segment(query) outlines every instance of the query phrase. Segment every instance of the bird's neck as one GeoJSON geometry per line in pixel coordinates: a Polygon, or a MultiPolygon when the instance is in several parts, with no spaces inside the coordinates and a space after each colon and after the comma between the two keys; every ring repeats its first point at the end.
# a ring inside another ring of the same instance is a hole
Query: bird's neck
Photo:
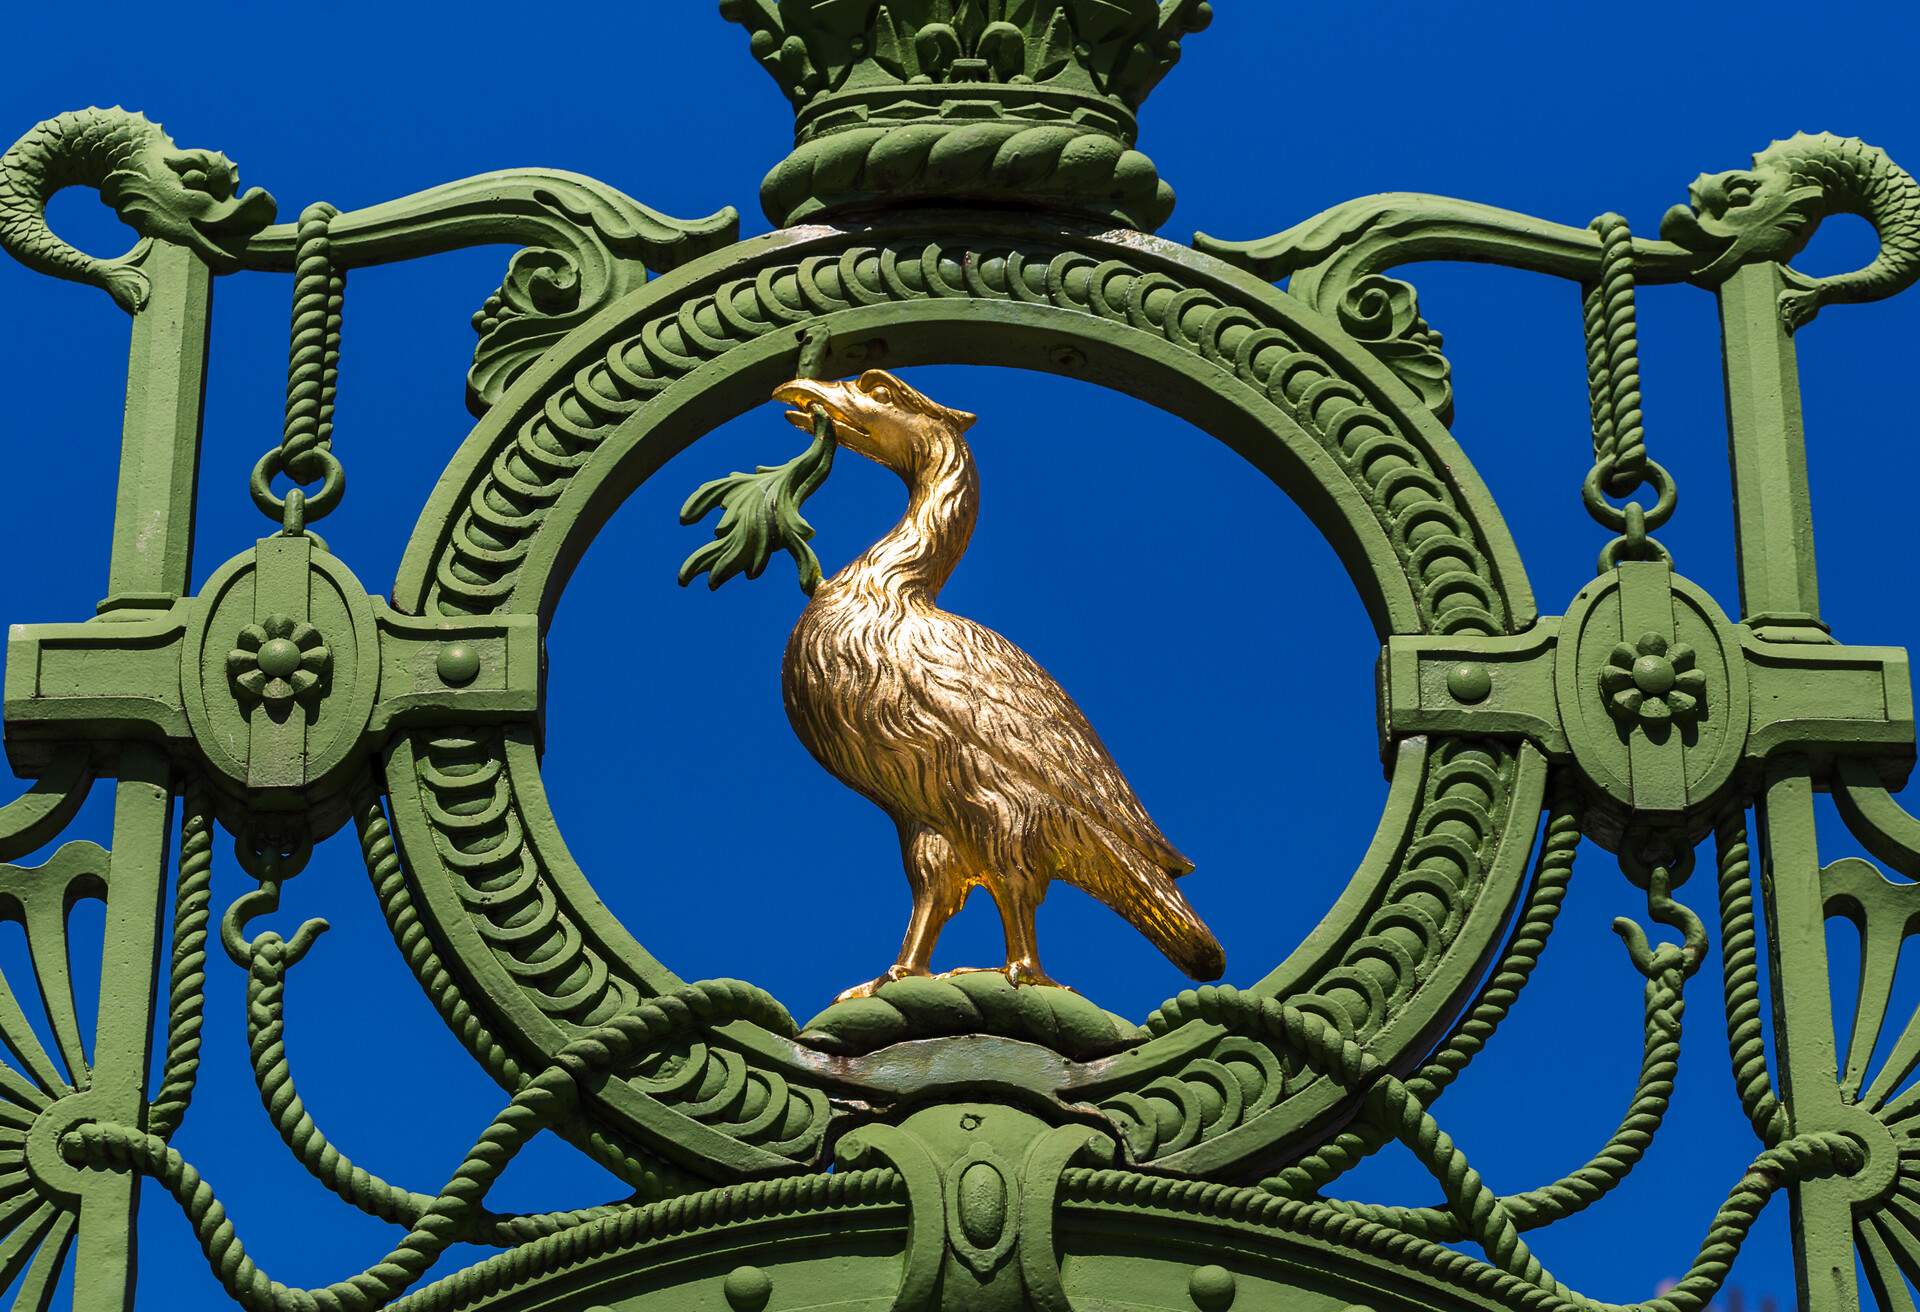
{"type": "Polygon", "coordinates": [[[848,575],[863,575],[887,591],[931,606],[965,551],[978,516],[978,477],[970,449],[963,438],[954,433],[950,438],[936,443],[907,469],[895,469],[909,488],[909,504],[900,522],[847,569],[848,575]]]}

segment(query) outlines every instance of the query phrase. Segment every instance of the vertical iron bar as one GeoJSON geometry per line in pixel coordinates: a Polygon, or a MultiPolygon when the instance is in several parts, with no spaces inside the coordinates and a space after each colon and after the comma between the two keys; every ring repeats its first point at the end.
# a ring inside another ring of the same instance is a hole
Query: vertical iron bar
{"type": "MultiPolygon", "coordinates": [[[[1762,889],[1768,916],[1780,1095],[1793,1133],[1843,1130],[1847,1122],[1839,1088],[1817,838],[1813,806],[1814,776],[1805,758],[1787,758],[1770,768],[1763,804],[1762,889]]],[[[1851,1199],[1841,1179],[1825,1179],[1798,1184],[1792,1191],[1792,1217],[1801,1307],[1819,1312],[1851,1312],[1859,1306],[1851,1230],[1851,1199]]]]}
{"type": "MultiPolygon", "coordinates": [[[[101,1120],[144,1127],[162,912],[168,864],[170,795],[168,762],[159,748],[135,743],[121,752],[110,862],[100,999],[95,1035],[90,1110],[101,1120]]],[[[96,1170],[84,1172],[77,1243],[74,1252],[74,1312],[121,1312],[132,1307],[139,1175],[131,1172],[96,1170]]]]}
{"type": "Polygon", "coordinates": [[[1719,287],[1719,298],[1744,622],[1766,641],[1830,641],[1820,616],[1803,421],[1795,344],[1778,317],[1778,297],[1784,287],[1777,265],[1769,262],[1743,266],[1719,287]]]}
{"type": "MultiPolygon", "coordinates": [[[[133,320],[108,598],[100,604],[103,621],[166,606],[188,590],[193,522],[211,305],[212,272],[185,248],[155,241],[142,265],[152,284],[149,299],[133,320]]],[[[168,876],[172,777],[167,758],[158,748],[132,743],[120,752],[91,1095],[98,1118],[144,1128],[163,910],[168,876]]],[[[74,1258],[74,1312],[123,1312],[133,1306],[138,1175],[114,1171],[88,1171],[85,1178],[74,1258]]]]}
{"type": "Polygon", "coordinates": [[[110,592],[99,608],[105,613],[129,607],[163,608],[185,592],[189,578],[206,367],[211,321],[212,273],[194,253],[182,247],[155,241],[141,266],[152,284],[149,299],[134,319],[129,357],[123,437],[110,566],[110,592]]]}
{"type": "MultiPolygon", "coordinates": [[[[1763,262],[1741,266],[1719,289],[1743,617],[1757,635],[1773,641],[1830,642],[1819,611],[1802,414],[1794,344],[1777,313],[1783,284],[1777,264],[1763,262]]],[[[1791,757],[1771,765],[1759,805],[1763,839],[1762,892],[1767,912],[1776,1044],[1782,1101],[1793,1133],[1842,1129],[1843,1109],[1839,1093],[1811,762],[1791,757]]],[[[1841,1180],[1815,1180],[1792,1188],[1792,1220],[1800,1307],[1809,1312],[1855,1312],[1858,1306],[1849,1198],[1841,1180]]]]}

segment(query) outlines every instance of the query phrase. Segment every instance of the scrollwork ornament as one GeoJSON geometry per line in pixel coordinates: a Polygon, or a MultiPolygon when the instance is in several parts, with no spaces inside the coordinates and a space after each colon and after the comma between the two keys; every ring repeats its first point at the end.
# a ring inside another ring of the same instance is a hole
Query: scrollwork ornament
{"type": "Polygon", "coordinates": [[[500,286],[473,315],[472,325],[479,338],[467,382],[468,407],[477,416],[483,414],[530,365],[571,330],[646,280],[650,272],[666,272],[681,262],[725,245],[737,236],[738,217],[730,207],[698,221],[669,218],[594,180],[558,172],[536,175],[528,169],[519,175],[531,183],[524,203],[551,228],[550,244],[534,245],[514,254],[500,286]]]}
{"type": "Polygon", "coordinates": [[[1256,242],[1159,240],[1173,194],[1136,144],[1140,106],[1212,14],[1207,0],[720,0],[795,108],[795,145],[761,192],[780,230],[739,244],[734,213],[674,220],[589,177],[536,168],[484,174],[355,211],[313,202],[286,225],[220,154],[179,148],[143,115],[95,108],[41,122],[0,158],[0,247],[42,272],[104,288],[135,320],[112,592],[94,621],[15,628],[6,660],[6,749],[34,789],[0,810],[0,862],[26,858],[73,820],[96,770],[114,773],[114,850],[69,840],[34,869],[0,863],[0,918],[23,928],[37,992],[0,980],[0,1264],[23,1306],[47,1306],[74,1251],[99,1287],[129,1288],[136,1177],[173,1196],[230,1297],[249,1312],[443,1312],[636,1300],[761,1312],[827,1302],[912,1312],[1284,1306],[1611,1312],[1561,1281],[1531,1247],[1532,1233],[1604,1200],[1637,1168],[1668,1116],[1688,985],[1710,953],[1707,928],[1676,896],[1700,836],[1715,834],[1727,1061],[1758,1146],[1675,1283],[1642,1312],[1704,1312],[1772,1196],[1791,1188],[1808,1302],[1846,1307],[1856,1267],[1883,1305],[1905,1306],[1920,1259],[1920,1023],[1892,1003],[1907,941],[1920,932],[1915,890],[1856,858],[1822,862],[1811,808],[1823,788],[1870,853],[1903,876],[1920,873],[1920,824],[1895,798],[1915,759],[1906,655],[1834,641],[1815,596],[1792,334],[1827,304],[1880,299],[1920,279],[1920,185],[1873,146],[1824,133],[1774,143],[1746,170],[1701,177],[1652,242],[1609,213],[1582,229],[1438,196],[1359,198],[1256,242]],[[1007,965],[931,975],[932,936],[984,870],[1088,887],[1198,980],[1222,973],[1222,947],[1172,881],[1192,866],[1158,832],[1062,687],[1008,641],[935,605],[975,522],[970,413],[934,401],[893,370],[948,363],[1045,369],[1129,391],[1229,441],[1328,537],[1375,624],[1387,802],[1353,882],[1294,953],[1247,985],[1188,988],[1135,1026],[1040,972],[1031,903],[1006,906],[1007,965]],[[750,983],[680,980],[614,916],[565,847],[541,778],[544,636],[570,572],[618,506],[689,444],[771,394],[813,442],[798,458],[706,484],[682,513],[721,519],[681,577],[758,575],[780,549],[795,557],[821,669],[877,668],[949,694],[889,777],[866,711],[907,702],[824,675],[782,697],[820,763],[896,818],[918,899],[900,959],[804,1025],[750,983]],[[440,1015],[502,1088],[503,1106],[442,1188],[411,1190],[358,1164],[302,1098],[288,1044],[288,988],[328,922],[258,929],[317,848],[349,817],[394,942],[440,1015]],[[1493,261],[1581,287],[1594,457],[1580,499],[1614,538],[1562,616],[1540,616],[1498,511],[1450,433],[1451,368],[1402,263],[1493,261]],[[310,529],[344,494],[332,431],[346,271],[484,243],[514,248],[479,312],[467,403],[480,420],[440,478],[387,600],[370,593],[310,529]],[[1575,852],[1588,836],[1616,851],[1647,912],[1615,921],[1644,1028],[1630,1102],[1577,1169],[1505,1195],[1481,1177],[1434,1107],[1510,1014],[1567,902],[1575,852]],[[265,1272],[176,1138],[198,1086],[211,939],[245,981],[247,1061],[265,1116],[298,1167],[348,1205],[404,1230],[360,1271],[302,1290],[265,1272]],[[1680,576],[1652,533],[1674,514],[1678,488],[1647,446],[1635,300],[1641,287],[1689,281],[1719,291],[1741,564],[1738,616],[1680,576]],[[286,421],[249,485],[276,530],[193,585],[192,518],[212,275],[247,270],[293,275],[286,421]],[[909,511],[883,543],[826,579],[801,510],[843,449],[903,475],[909,511]],[[522,1215],[486,1206],[514,1154],[551,1130],[626,1186],[615,1200],[522,1215]],[[119,260],[88,257],[47,228],[48,195],[91,186],[144,240],[119,260]],[[1881,241],[1866,269],[1815,279],[1788,268],[1826,215],[1864,214],[1881,241]],[[1341,1196],[1352,1168],[1396,1142],[1434,1179],[1415,1204],[1341,1196]],[[88,898],[107,904],[98,1016],[76,1008],[69,912],[88,898]],[[1851,1038],[1834,1045],[1825,932],[1838,919],[1861,938],[1851,1038]],[[171,813],[180,821],[162,1069],[150,1070],[171,813]],[[940,810],[986,762],[1023,772],[979,823],[940,810]],[[873,579],[886,629],[840,648],[834,600],[873,579]],[[212,918],[216,824],[256,884],[212,918]],[[415,1289],[458,1242],[506,1251],[415,1289]],[[1747,813],[1765,822],[1765,878],[1754,879],[1747,813]],[[1133,884],[1097,888],[1101,851],[1133,884]],[[1761,990],[1776,987],[1771,1054],[1761,990]]]}
{"type": "MultiPolygon", "coordinates": [[[[470,321],[478,339],[467,379],[468,409],[480,416],[535,359],[579,324],[658,273],[727,245],[738,237],[738,213],[729,207],[699,219],[679,219],[658,212],[599,180],[562,170],[527,168],[496,171],[445,183],[408,196],[331,216],[325,230],[332,273],[481,245],[518,244],[499,287],[489,294],[470,321]]],[[[233,257],[247,269],[293,271],[300,260],[301,232],[297,224],[282,224],[253,235],[233,257]]]]}
{"type": "Polygon", "coordinates": [[[1336,308],[1340,325],[1380,357],[1444,424],[1451,421],[1453,406],[1450,364],[1442,352],[1444,339],[1419,313],[1417,290],[1408,282],[1380,275],[1369,275],[1348,286],[1336,308]]]}

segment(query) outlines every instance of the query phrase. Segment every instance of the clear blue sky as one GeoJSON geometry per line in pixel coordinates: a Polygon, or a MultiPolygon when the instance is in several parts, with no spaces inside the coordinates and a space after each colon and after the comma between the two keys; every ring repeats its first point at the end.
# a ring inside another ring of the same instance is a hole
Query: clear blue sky
{"type": "MultiPolygon", "coordinates": [[[[1318,920],[1361,857],[1385,791],[1374,750],[1373,632],[1332,554],[1278,492],[1208,436],[1134,401],[1053,378],[949,368],[914,372],[930,395],[980,413],[983,526],[946,599],[1038,655],[1081,703],[1170,837],[1199,863],[1186,890],[1226,943],[1231,981],[1259,978],[1318,920]]],[[[1449,193],[1578,224],[1613,208],[1649,234],[1697,172],[1726,169],[1796,128],[1861,135],[1920,168],[1920,128],[1910,93],[1920,22],[1911,6],[1302,3],[1220,0],[1220,15],[1146,107],[1144,145],[1181,196],[1167,235],[1263,236],[1355,194],[1400,189],[1449,193]]],[[[182,144],[223,149],[291,215],[318,198],[348,209],[489,168],[536,163],[592,173],[666,213],[695,217],[732,203],[761,232],[756,186],[788,144],[788,107],[706,0],[613,6],[398,5],[126,7],[33,7],[11,15],[0,138],[68,108],[120,102],[162,120],[182,144]]],[[[618,514],[576,575],[552,627],[547,779],[567,840],[610,906],[682,977],[741,974],[771,989],[802,1017],[890,961],[908,906],[891,826],[818,769],[791,738],[778,702],[777,661],[800,599],[783,564],[713,595],[674,587],[675,566],[705,536],[674,521],[686,491],[715,474],[791,455],[795,438],[771,405],[719,430],[668,465],[618,514]]],[[[323,913],[335,927],[290,978],[290,1056],[309,1108],[343,1150],[390,1179],[432,1193],[502,1100],[431,1010],[390,944],[349,837],[329,845],[291,888],[280,924],[323,913]]],[[[0,436],[10,500],[0,611],[10,622],[84,618],[104,589],[127,321],[103,295],[0,264],[0,436]]],[[[1608,922],[1641,909],[1606,855],[1587,851],[1549,954],[1506,1029],[1439,1108],[1445,1126],[1503,1191],[1534,1187],[1587,1160],[1625,1109],[1640,1051],[1640,984],[1608,922]]],[[[1589,457],[1577,295],[1569,285],[1491,269],[1425,268],[1412,271],[1456,368],[1457,435],[1508,516],[1543,612],[1556,613],[1589,576],[1600,537],[1577,501],[1589,457]]],[[[326,536],[372,591],[384,592],[436,473],[472,424],[461,403],[471,312],[498,281],[505,253],[483,250],[351,277],[336,441],[352,485],[326,536]]],[[[1920,645],[1910,554],[1915,453],[1907,407],[1920,302],[1908,300],[1828,311],[1800,340],[1825,612],[1843,641],[1920,645]]],[[[1691,986],[1687,1052],[1669,1128],[1634,1178],[1590,1213],[1538,1236],[1537,1250],[1562,1278],[1598,1298],[1639,1299],[1680,1270],[1754,1148],[1727,1075],[1715,960],[1691,986]]],[[[294,1166],[265,1122],[246,1073],[240,973],[215,959],[202,1090],[176,1143],[209,1177],[255,1256],[281,1281],[322,1284],[367,1266],[398,1232],[347,1210],[294,1166]]],[[[1736,609],[1714,305],[1704,292],[1652,289],[1641,298],[1649,441],[1683,491],[1667,540],[1684,572],[1736,609]]],[[[246,275],[219,284],[195,579],[264,531],[245,494],[246,471],[279,429],[289,282],[246,275]]],[[[1041,919],[1049,970],[1113,1009],[1139,1018],[1183,981],[1116,917],[1062,888],[1041,919]]],[[[217,1306],[220,1295],[170,1197],[150,1188],[142,1209],[141,1306],[217,1306]]],[[[897,483],[849,458],[809,508],[829,570],[864,548],[899,511],[897,483]]],[[[613,1195],[610,1178],[544,1141],[502,1181],[497,1206],[574,1206],[613,1195]]],[[[1783,1203],[1774,1204],[1733,1275],[1749,1295],[1792,1297],[1783,1203]]],[[[1406,1157],[1389,1152],[1348,1182],[1363,1197],[1425,1203],[1435,1192],[1406,1157]]],[[[997,929],[983,900],[952,926],[937,965],[998,961],[997,929]]],[[[93,201],[70,194],[54,206],[62,230],[107,255],[124,239],[93,201]]],[[[1801,263],[1815,273],[1854,267],[1871,251],[1862,225],[1843,221],[1801,263]]],[[[247,886],[220,844],[216,910],[247,886]]],[[[1712,921],[1710,876],[1683,895],[1712,921]]],[[[0,967],[24,969],[17,941],[3,938],[0,967]]]]}

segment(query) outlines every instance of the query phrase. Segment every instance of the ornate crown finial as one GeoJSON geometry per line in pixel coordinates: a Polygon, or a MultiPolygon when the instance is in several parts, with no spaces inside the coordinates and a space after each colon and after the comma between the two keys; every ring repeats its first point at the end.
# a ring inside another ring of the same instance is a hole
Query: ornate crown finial
{"type": "Polygon", "coordinates": [[[1149,231],[1167,220],[1174,197],[1147,157],[1134,149],[1137,108],[1179,58],[1181,37],[1204,28],[1213,17],[1209,0],[720,0],[720,14],[750,30],[754,56],[771,72],[796,109],[796,148],[762,183],[762,203],[771,221],[782,226],[879,198],[1017,202],[1078,210],[1149,231]]]}

